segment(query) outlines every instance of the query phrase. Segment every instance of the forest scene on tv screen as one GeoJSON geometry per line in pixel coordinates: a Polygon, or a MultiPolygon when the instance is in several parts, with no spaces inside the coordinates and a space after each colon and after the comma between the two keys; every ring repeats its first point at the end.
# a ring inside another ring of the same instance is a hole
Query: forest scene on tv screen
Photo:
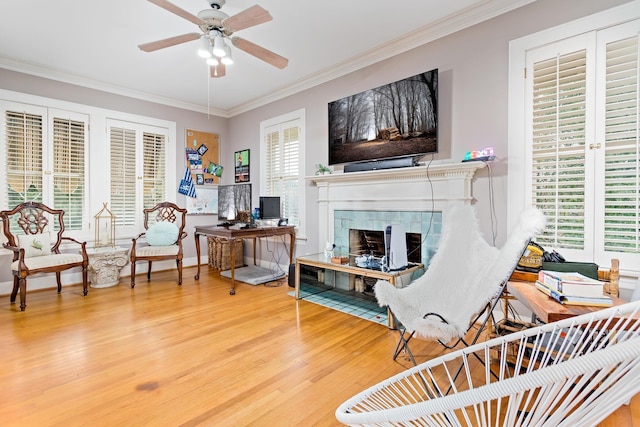
{"type": "Polygon", "coordinates": [[[331,102],[328,106],[329,138],[329,164],[334,164],[423,154],[437,152],[437,124],[438,70],[434,69],[408,78],[331,102]]]}

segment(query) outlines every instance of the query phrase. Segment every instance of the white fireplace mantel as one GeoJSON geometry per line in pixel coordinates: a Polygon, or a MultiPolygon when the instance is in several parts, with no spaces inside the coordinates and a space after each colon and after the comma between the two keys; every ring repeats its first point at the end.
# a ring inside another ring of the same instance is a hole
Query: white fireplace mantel
{"type": "Polygon", "coordinates": [[[470,204],[472,200],[472,180],[477,170],[487,166],[482,162],[466,162],[462,163],[444,163],[402,168],[312,176],[305,179],[318,187],[319,228],[318,232],[319,242],[323,247],[326,242],[332,242],[334,237],[334,214],[336,210],[413,211],[421,212],[430,211],[441,211],[446,219],[446,208],[454,203],[470,204]]]}

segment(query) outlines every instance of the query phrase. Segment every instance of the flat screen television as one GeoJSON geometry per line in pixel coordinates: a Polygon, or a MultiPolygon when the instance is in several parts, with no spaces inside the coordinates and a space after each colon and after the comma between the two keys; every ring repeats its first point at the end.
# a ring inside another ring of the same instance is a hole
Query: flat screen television
{"type": "Polygon", "coordinates": [[[281,219],[281,213],[280,196],[261,196],[259,199],[260,219],[281,219]]]}
{"type": "Polygon", "coordinates": [[[402,157],[417,157],[438,151],[438,68],[429,71],[328,103],[329,145],[329,165],[356,162],[402,157]]]}
{"type": "Polygon", "coordinates": [[[251,184],[238,184],[234,185],[218,185],[218,219],[230,223],[251,223],[251,209],[252,205],[251,192],[251,184]]]}

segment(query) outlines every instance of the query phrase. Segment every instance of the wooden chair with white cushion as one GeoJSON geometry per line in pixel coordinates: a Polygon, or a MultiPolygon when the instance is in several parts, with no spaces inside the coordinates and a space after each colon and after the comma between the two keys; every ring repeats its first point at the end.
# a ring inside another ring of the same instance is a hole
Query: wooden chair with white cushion
{"type": "Polygon", "coordinates": [[[152,208],[144,209],[144,225],[145,231],[132,240],[132,246],[130,252],[131,274],[131,288],[135,288],[136,261],[148,261],[147,279],[150,280],[152,262],[160,260],[175,260],[178,271],[178,285],[182,285],[182,266],[183,252],[182,241],[188,234],[184,231],[187,210],[179,207],[175,204],[170,202],[161,202],[152,208]]]}
{"type": "Polygon", "coordinates": [[[25,202],[12,209],[0,212],[0,217],[3,223],[3,231],[7,241],[3,247],[13,252],[13,259],[11,265],[13,277],[13,288],[10,299],[11,303],[15,302],[18,290],[20,290],[20,308],[23,312],[26,307],[26,292],[27,278],[35,274],[55,272],[58,292],[61,293],[61,272],[78,266],[82,271],[83,295],[88,295],[88,276],[87,272],[88,264],[88,256],[86,250],[86,243],[69,237],[64,237],[65,226],[63,221],[64,211],[50,208],[42,203],[34,202],[25,202]],[[68,252],[62,253],[61,246],[63,242],[80,248],[70,248],[68,252]]]}

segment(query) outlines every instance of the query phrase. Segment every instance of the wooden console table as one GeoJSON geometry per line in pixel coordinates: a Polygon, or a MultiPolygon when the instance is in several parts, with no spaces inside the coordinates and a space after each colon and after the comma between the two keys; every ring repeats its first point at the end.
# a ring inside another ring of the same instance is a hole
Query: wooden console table
{"type": "Polygon", "coordinates": [[[290,246],[289,255],[291,263],[293,263],[295,246],[295,226],[288,226],[257,227],[255,228],[240,228],[216,226],[196,226],[194,234],[197,258],[197,272],[195,276],[195,280],[199,280],[200,274],[200,236],[212,236],[224,238],[229,240],[231,281],[230,295],[235,295],[235,239],[249,239],[253,240],[253,254],[254,266],[256,263],[256,238],[284,235],[290,235],[290,246]]]}
{"type": "MultiPolygon", "coordinates": [[[[295,264],[295,299],[300,300],[300,270],[302,265],[312,266],[334,271],[349,273],[365,277],[370,277],[378,279],[387,280],[391,285],[395,286],[397,278],[408,274],[411,275],[415,270],[424,269],[424,264],[410,264],[409,267],[403,270],[384,272],[383,271],[359,267],[348,264],[341,264],[333,263],[325,257],[324,253],[319,253],[297,257],[295,264]]],[[[388,319],[388,328],[395,328],[392,317],[389,312],[388,319]]]]}

